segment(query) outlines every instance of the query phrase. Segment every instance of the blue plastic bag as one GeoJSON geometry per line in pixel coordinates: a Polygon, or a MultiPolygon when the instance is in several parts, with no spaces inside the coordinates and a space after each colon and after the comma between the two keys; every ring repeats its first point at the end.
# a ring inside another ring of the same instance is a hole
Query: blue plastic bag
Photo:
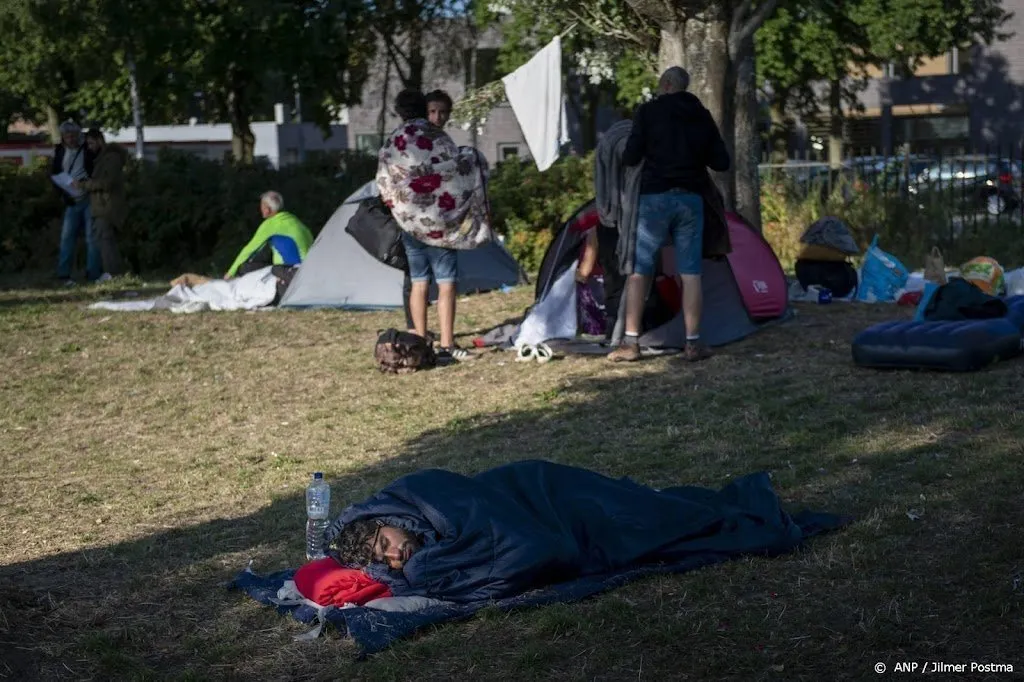
{"type": "Polygon", "coordinates": [[[908,269],[897,259],[877,246],[878,236],[876,234],[866,252],[861,269],[857,294],[857,300],[863,302],[893,302],[896,298],[896,293],[906,285],[909,275],[908,269]]]}
{"type": "Polygon", "coordinates": [[[915,312],[914,321],[924,321],[924,315],[926,307],[940,286],[939,284],[930,281],[926,281],[924,290],[922,296],[915,312]]]}

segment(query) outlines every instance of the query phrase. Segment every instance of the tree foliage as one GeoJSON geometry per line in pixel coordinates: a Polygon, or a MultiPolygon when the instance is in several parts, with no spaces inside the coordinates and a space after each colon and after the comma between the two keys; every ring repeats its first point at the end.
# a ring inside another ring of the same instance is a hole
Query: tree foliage
{"type": "Polygon", "coordinates": [[[48,119],[54,133],[59,119],[69,111],[71,99],[78,86],[76,67],[79,61],[87,58],[79,42],[64,38],[73,35],[78,24],[77,14],[69,4],[58,0],[8,0],[0,5],[0,83],[10,97],[23,101],[29,111],[48,119]]]}
{"type": "Polygon", "coordinates": [[[999,30],[1008,17],[1000,0],[804,0],[783,6],[758,30],[756,43],[759,74],[762,82],[768,85],[774,99],[780,100],[784,108],[805,114],[817,114],[823,101],[816,87],[825,82],[842,82],[844,98],[852,102],[866,75],[866,67],[894,63],[901,74],[910,74],[924,59],[941,55],[953,48],[980,42],[988,43],[1000,36],[999,30]]]}
{"type": "Polygon", "coordinates": [[[657,49],[657,33],[624,3],[617,0],[600,0],[595,3],[583,3],[567,0],[509,0],[500,4],[480,5],[476,11],[480,23],[500,25],[503,41],[499,54],[498,67],[507,74],[527,62],[534,54],[557,35],[563,34],[563,71],[573,79],[581,99],[598,97],[612,101],[624,109],[630,110],[649,95],[656,79],[655,60],[657,49]]]}
{"type": "Polygon", "coordinates": [[[231,0],[83,0],[71,4],[63,0],[6,0],[0,11],[0,81],[10,96],[24,98],[29,108],[51,119],[71,115],[113,129],[130,123],[129,63],[134,63],[141,99],[150,121],[181,122],[197,107],[207,120],[231,122],[234,134],[236,158],[251,161],[253,140],[249,123],[254,112],[267,110],[270,100],[298,89],[314,120],[324,125],[335,117],[340,107],[357,101],[368,71],[373,48],[366,5],[360,0],[252,0],[242,3],[231,0]],[[202,93],[197,106],[194,93],[202,93]]]}

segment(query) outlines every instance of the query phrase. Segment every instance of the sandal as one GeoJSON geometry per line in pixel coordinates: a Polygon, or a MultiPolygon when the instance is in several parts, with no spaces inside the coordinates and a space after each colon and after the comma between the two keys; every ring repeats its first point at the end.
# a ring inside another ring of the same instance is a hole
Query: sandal
{"type": "Polygon", "coordinates": [[[518,348],[515,360],[517,362],[528,362],[534,359],[536,351],[536,346],[525,344],[518,348]]]}

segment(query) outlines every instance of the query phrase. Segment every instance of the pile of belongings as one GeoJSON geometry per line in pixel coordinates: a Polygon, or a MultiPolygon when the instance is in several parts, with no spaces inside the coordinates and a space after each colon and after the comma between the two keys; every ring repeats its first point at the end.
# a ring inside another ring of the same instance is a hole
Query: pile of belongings
{"type": "Polygon", "coordinates": [[[995,259],[983,256],[974,258],[963,264],[955,275],[951,276],[945,270],[941,256],[936,247],[927,260],[925,272],[925,287],[914,318],[919,321],[954,321],[970,319],[987,319],[1003,317],[1007,314],[1007,306],[1000,296],[1006,292],[1006,282],[1003,268],[995,259]]]}
{"type": "Polygon", "coordinates": [[[850,297],[856,290],[858,282],[857,272],[849,261],[850,257],[859,255],[860,251],[849,228],[838,218],[831,216],[826,216],[813,223],[803,234],[800,239],[802,246],[795,264],[795,270],[799,283],[804,290],[809,290],[813,287],[831,290],[833,299],[842,299],[850,297]]]}

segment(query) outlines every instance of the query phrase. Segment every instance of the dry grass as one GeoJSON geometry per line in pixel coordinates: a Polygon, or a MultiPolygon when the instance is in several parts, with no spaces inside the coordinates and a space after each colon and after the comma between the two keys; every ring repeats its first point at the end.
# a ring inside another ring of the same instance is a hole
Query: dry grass
{"type": "MultiPolygon", "coordinates": [[[[716,358],[691,368],[666,357],[624,367],[582,357],[523,367],[506,354],[488,353],[474,363],[401,377],[381,377],[371,364],[375,330],[398,323],[400,315],[328,311],[176,315],[89,313],[77,299],[97,293],[21,290],[0,294],[0,464],[0,677],[15,679],[572,679],[871,679],[876,660],[1000,661],[1021,667],[1023,543],[1017,523],[1024,511],[1020,400],[1023,361],[970,375],[873,372],[852,367],[848,343],[869,322],[910,313],[889,307],[803,306],[797,319],[722,350],[716,358]],[[223,587],[252,558],[263,572],[303,561],[303,490],[310,470],[323,469],[332,483],[336,511],[405,473],[430,465],[471,472],[525,457],[544,457],[658,485],[682,482],[718,486],[731,476],[768,468],[786,501],[858,516],[853,527],[813,541],[804,552],[779,558],[742,560],[680,576],[650,579],[581,603],[505,613],[486,612],[471,621],[437,628],[363,662],[353,662],[354,647],[335,633],[309,646],[291,642],[303,627],[223,587]]],[[[523,310],[531,291],[473,297],[460,304],[460,329],[483,329],[523,310]]]]}

